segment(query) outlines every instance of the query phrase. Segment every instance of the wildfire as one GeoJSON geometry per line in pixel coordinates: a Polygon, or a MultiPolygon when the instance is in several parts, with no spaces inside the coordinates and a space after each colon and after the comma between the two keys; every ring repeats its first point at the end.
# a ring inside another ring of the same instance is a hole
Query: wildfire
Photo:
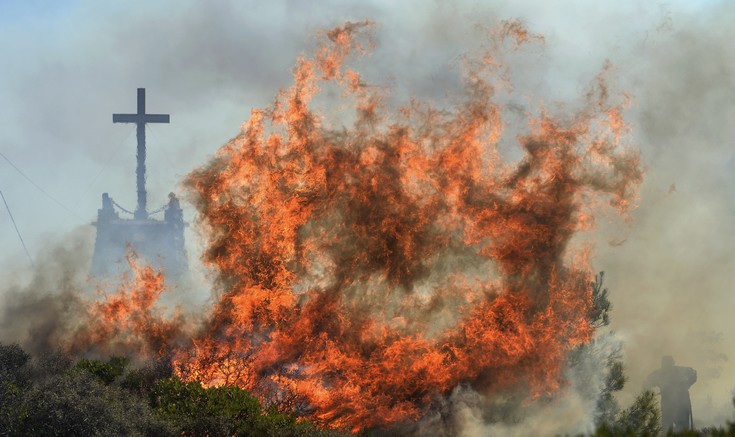
{"type": "Polygon", "coordinates": [[[498,72],[497,50],[544,41],[517,22],[505,23],[493,37],[492,51],[468,66],[466,101],[449,112],[415,102],[394,114],[380,103],[380,95],[364,84],[360,74],[344,66],[349,56],[366,51],[367,22],[349,24],[331,31],[313,58],[299,58],[294,69],[294,85],[278,95],[272,107],[253,111],[241,134],[224,146],[214,160],[188,177],[209,243],[204,260],[216,269],[220,295],[206,327],[175,360],[180,376],[210,385],[235,384],[301,411],[325,426],[355,430],[419,418],[434,398],[465,382],[486,393],[517,386],[536,397],[554,393],[563,383],[560,373],[568,350],[589,340],[594,331],[587,318],[591,303],[586,251],[569,246],[575,232],[589,228],[600,198],[625,215],[642,179],[638,153],[620,144],[627,128],[622,118],[623,104],[609,104],[604,70],[589,93],[589,106],[565,122],[546,115],[529,121],[529,133],[517,139],[524,157],[516,163],[504,163],[497,149],[503,131],[502,108],[494,103],[493,72],[498,72]],[[341,86],[345,99],[355,102],[354,127],[330,131],[309,105],[323,87],[341,86]]]}
{"type": "MultiPolygon", "coordinates": [[[[66,345],[67,351],[73,353],[88,352],[92,351],[101,354],[124,354],[134,351],[137,357],[143,359],[160,357],[168,354],[173,346],[172,342],[180,335],[182,322],[181,315],[177,310],[170,318],[163,315],[163,309],[156,305],[162,293],[166,291],[165,280],[163,273],[155,271],[151,266],[140,264],[133,253],[129,253],[126,258],[130,269],[113,293],[105,294],[99,302],[89,302],[80,327],[66,345]]],[[[98,291],[103,292],[105,288],[100,284],[98,291]]]]}
{"type": "MultiPolygon", "coordinates": [[[[225,145],[211,162],[189,175],[188,181],[209,246],[203,259],[217,272],[217,298],[209,318],[189,347],[176,347],[174,364],[180,377],[210,385],[236,384],[283,408],[296,411],[327,427],[356,430],[420,418],[435,399],[463,383],[489,395],[511,387],[534,397],[553,395],[564,383],[561,373],[568,351],[592,338],[590,273],[586,248],[569,243],[575,234],[591,228],[602,201],[626,217],[643,176],[638,153],[623,144],[627,128],[622,116],[626,100],[614,105],[605,80],[611,68],[605,67],[587,94],[588,106],[562,121],[545,113],[528,121],[527,133],[517,139],[523,158],[505,163],[497,147],[503,136],[503,108],[494,101],[499,78],[508,79],[500,54],[544,41],[517,22],[504,23],[491,36],[490,49],[477,61],[467,60],[465,101],[448,111],[415,101],[395,113],[381,103],[380,94],[344,62],[371,47],[369,22],[350,23],[329,32],[313,57],[301,57],[294,68],[294,85],[278,94],[273,107],[254,110],[238,136],[225,145]],[[344,99],[354,104],[353,127],[332,130],[310,106],[325,87],[340,87],[344,99]]],[[[172,349],[171,339],[180,334],[180,315],[165,319],[153,306],[163,287],[163,276],[132,262],[134,279],[91,309],[90,323],[74,338],[70,350],[86,350],[95,345],[136,345],[152,356],[172,349]]]]}

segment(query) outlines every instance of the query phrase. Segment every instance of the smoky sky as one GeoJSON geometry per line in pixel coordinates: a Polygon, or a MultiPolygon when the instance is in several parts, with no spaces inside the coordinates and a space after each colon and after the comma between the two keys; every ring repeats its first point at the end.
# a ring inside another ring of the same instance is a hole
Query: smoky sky
{"type": "MultiPolygon", "coordinates": [[[[350,20],[371,19],[377,23],[374,52],[357,62],[368,81],[386,86],[391,103],[403,104],[412,96],[443,104],[458,87],[460,55],[482,46],[485,29],[504,19],[521,19],[529,29],[546,37],[543,48],[516,63],[515,87],[546,102],[576,101],[607,59],[613,64],[615,88],[629,94],[630,145],[641,149],[646,172],[638,207],[628,225],[599,220],[592,268],[605,271],[613,305],[612,328],[623,338],[630,381],[621,401],[629,401],[664,353],[700,370],[700,380],[692,389],[695,420],[717,421],[730,412],[729,393],[735,386],[735,327],[731,321],[735,264],[732,257],[735,211],[735,48],[735,5],[728,1],[609,2],[541,1],[321,1],[212,1],[102,2],[89,0],[63,1],[0,1],[0,151],[69,212],[44,195],[0,157],[0,187],[34,258],[48,242],[85,229],[90,236],[103,191],[131,210],[135,204],[135,127],[111,123],[111,114],[135,111],[135,88],[146,87],[148,113],[171,113],[171,124],[148,127],[148,191],[151,210],[163,204],[169,191],[181,192],[180,183],[188,172],[206,162],[224,142],[236,135],[253,108],[268,105],[278,90],[288,86],[295,58],[312,50],[322,30],[350,20]]],[[[6,282],[30,269],[4,205],[0,207],[0,275],[6,282]]],[[[202,244],[191,228],[187,235],[192,253],[202,244]]],[[[186,219],[193,222],[193,207],[186,208],[186,219]]],[[[512,145],[515,139],[510,134],[502,141],[512,145]]]]}

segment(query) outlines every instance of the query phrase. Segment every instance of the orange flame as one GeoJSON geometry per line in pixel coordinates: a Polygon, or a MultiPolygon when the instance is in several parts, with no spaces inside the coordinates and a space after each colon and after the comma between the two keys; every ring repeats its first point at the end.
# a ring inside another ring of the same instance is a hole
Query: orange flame
{"type": "Polygon", "coordinates": [[[181,333],[182,320],[178,310],[170,317],[162,316],[161,308],[155,307],[161,295],[166,289],[164,275],[147,265],[140,265],[133,254],[128,254],[127,259],[130,269],[114,293],[105,295],[101,302],[89,302],[85,319],[68,344],[66,349],[73,354],[93,352],[109,355],[113,354],[128,355],[132,353],[137,357],[143,359],[160,357],[170,352],[173,346],[171,342],[181,333]]]}
{"type": "Polygon", "coordinates": [[[500,50],[544,41],[517,22],[505,23],[494,35],[493,49],[467,73],[467,101],[449,113],[415,103],[392,116],[357,73],[343,66],[349,55],[365,51],[365,23],[351,23],[331,31],[313,58],[299,58],[294,71],[295,84],[277,97],[274,107],[253,111],[241,134],[224,146],[214,160],[188,178],[210,243],[204,259],[216,269],[221,294],[209,322],[189,350],[180,352],[175,362],[181,377],[210,385],[237,384],[267,399],[291,399],[290,408],[302,405],[306,414],[325,426],[355,430],[419,418],[433,399],[464,383],[486,392],[517,386],[536,396],[550,395],[564,383],[560,374],[568,350],[589,340],[594,331],[587,318],[591,304],[590,275],[586,254],[569,246],[574,233],[590,228],[600,198],[625,215],[633,205],[642,176],[638,153],[620,144],[624,136],[623,105],[610,105],[604,71],[588,96],[591,105],[564,123],[547,114],[529,122],[530,132],[517,140],[524,154],[517,164],[504,163],[496,149],[503,130],[502,108],[493,102],[495,88],[489,75],[497,70],[500,50]],[[356,109],[354,128],[330,132],[309,106],[319,86],[340,85],[356,109]]]}

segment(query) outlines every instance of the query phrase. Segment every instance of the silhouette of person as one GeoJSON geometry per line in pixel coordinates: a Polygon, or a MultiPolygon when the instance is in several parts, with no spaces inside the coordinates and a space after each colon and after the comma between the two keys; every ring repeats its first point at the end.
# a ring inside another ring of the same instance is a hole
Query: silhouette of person
{"type": "Polygon", "coordinates": [[[674,365],[674,359],[670,356],[664,356],[661,360],[661,367],[650,374],[644,383],[644,389],[650,389],[658,386],[661,396],[661,405],[662,425],[665,432],[671,431],[678,432],[689,429],[693,424],[689,391],[689,387],[697,381],[697,373],[693,368],[674,365]]]}

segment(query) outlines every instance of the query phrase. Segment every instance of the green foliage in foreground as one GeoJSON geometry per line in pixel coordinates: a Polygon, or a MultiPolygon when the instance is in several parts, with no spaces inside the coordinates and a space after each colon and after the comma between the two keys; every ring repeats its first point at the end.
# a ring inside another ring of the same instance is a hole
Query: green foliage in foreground
{"type": "Polygon", "coordinates": [[[660,435],[668,437],[735,437],[735,423],[731,423],[725,428],[709,428],[700,430],[686,431],[679,433],[674,433],[670,432],[666,434],[651,434],[636,430],[620,431],[622,430],[613,430],[605,426],[600,426],[592,436],[595,437],[630,437],[649,436],[656,437],[660,435]]]}
{"type": "Polygon", "coordinates": [[[205,389],[197,382],[186,383],[175,377],[165,379],[159,380],[153,389],[152,393],[156,400],[155,413],[171,422],[178,424],[179,429],[187,435],[193,435],[288,436],[326,435],[307,422],[297,422],[293,416],[280,413],[274,410],[264,410],[257,399],[238,387],[216,387],[205,389]]]}
{"type": "Polygon", "coordinates": [[[595,435],[600,437],[617,436],[657,436],[661,433],[660,416],[656,395],[651,391],[645,391],[639,395],[631,406],[619,413],[613,421],[600,424],[595,435]]]}
{"type": "Polygon", "coordinates": [[[112,357],[106,361],[85,359],[73,363],[64,356],[51,354],[40,358],[32,358],[17,345],[0,345],[0,436],[25,436],[29,435],[60,436],[76,435],[93,436],[123,435],[132,436],[335,436],[344,434],[319,430],[309,423],[274,410],[264,409],[256,398],[237,387],[204,388],[196,382],[186,383],[171,375],[171,367],[162,362],[139,369],[131,369],[127,360],[119,357],[112,357]]]}

